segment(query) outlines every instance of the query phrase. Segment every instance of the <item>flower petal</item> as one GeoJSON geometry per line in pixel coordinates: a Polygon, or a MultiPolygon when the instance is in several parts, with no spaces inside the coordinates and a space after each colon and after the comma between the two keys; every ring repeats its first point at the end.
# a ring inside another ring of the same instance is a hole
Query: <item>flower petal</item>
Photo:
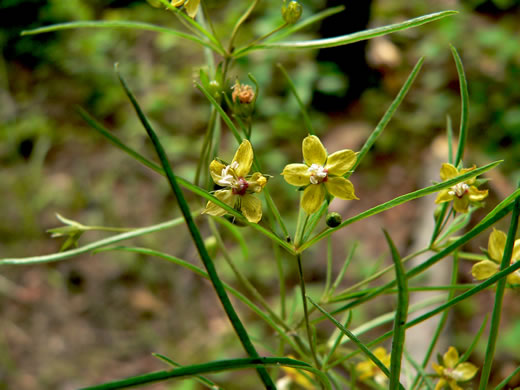
{"type": "Polygon", "coordinates": [[[432,364],[433,369],[438,373],[436,374],[442,375],[443,373],[444,367],[434,362],[432,364]]]}
{"type": "Polygon", "coordinates": [[[469,196],[465,194],[461,197],[454,196],[453,207],[455,211],[460,213],[464,213],[468,212],[468,209],[470,201],[469,196]]]}
{"type": "Polygon", "coordinates": [[[238,177],[245,177],[250,171],[253,160],[253,152],[251,144],[248,140],[244,140],[240,145],[233,158],[232,163],[236,162],[238,163],[238,167],[234,169],[238,177]]]}
{"type": "Polygon", "coordinates": [[[473,265],[472,270],[472,274],[475,279],[480,280],[486,279],[497,273],[499,270],[499,265],[493,261],[487,260],[483,260],[473,265]]]}
{"type": "Polygon", "coordinates": [[[457,350],[452,346],[450,346],[448,350],[443,356],[443,360],[445,367],[450,368],[454,368],[457,364],[459,359],[459,355],[457,350]]]}
{"type": "Polygon", "coordinates": [[[446,380],[442,378],[440,378],[436,385],[434,390],[443,390],[445,385],[447,384],[446,380]]]}
{"type": "Polygon", "coordinates": [[[514,244],[512,256],[512,261],[516,261],[515,262],[520,260],[520,239],[516,239],[514,244]]]}
{"type": "Polygon", "coordinates": [[[327,152],[318,137],[312,135],[308,135],[303,141],[302,148],[304,160],[307,165],[310,166],[313,164],[317,164],[323,166],[327,158],[327,152]]]}
{"type": "Polygon", "coordinates": [[[471,185],[468,191],[470,201],[475,202],[481,201],[485,199],[488,195],[488,190],[480,190],[476,187],[471,185]]]}
{"type": "Polygon", "coordinates": [[[327,162],[325,166],[329,174],[338,176],[342,176],[350,170],[351,170],[355,163],[357,158],[356,153],[351,150],[345,149],[334,153],[328,156],[327,162]]]}
{"type": "Polygon", "coordinates": [[[310,184],[310,174],[308,171],[309,167],[304,164],[300,164],[295,163],[286,165],[282,173],[283,176],[286,182],[292,185],[297,186],[302,186],[310,184]]]}
{"type": "Polygon", "coordinates": [[[220,162],[216,160],[213,160],[210,164],[209,168],[211,176],[214,182],[216,183],[221,179],[222,171],[226,166],[220,162]]]}
{"type": "Polygon", "coordinates": [[[201,0],[187,0],[185,7],[187,13],[191,18],[195,18],[196,15],[199,7],[200,1],[201,0]]]}
{"type": "MultiPolygon", "coordinates": [[[[476,169],[476,165],[474,165],[470,168],[466,168],[462,169],[459,171],[459,175],[462,175],[475,169],[476,169]]],[[[469,179],[464,182],[469,185],[471,185],[470,186],[474,184],[476,180],[476,177],[473,177],[469,179]]]]}
{"type": "Polygon", "coordinates": [[[249,222],[255,223],[259,222],[262,216],[262,207],[260,199],[257,198],[249,194],[247,194],[241,197],[241,210],[243,214],[249,222]]]}
{"type": "Polygon", "coordinates": [[[520,275],[519,271],[515,271],[507,276],[507,282],[510,284],[516,285],[520,285],[520,275]]]}
{"type": "Polygon", "coordinates": [[[440,191],[435,201],[436,204],[438,204],[451,201],[452,199],[453,201],[454,196],[449,194],[450,190],[449,189],[445,189],[440,191]]]}
{"type": "Polygon", "coordinates": [[[457,385],[456,381],[451,379],[447,381],[449,385],[451,390],[463,390],[463,388],[457,385]]]}
{"type": "Polygon", "coordinates": [[[440,174],[441,179],[444,181],[451,179],[458,176],[459,172],[457,168],[453,165],[448,163],[443,163],[441,167],[440,174]]]}
{"type": "Polygon", "coordinates": [[[247,189],[249,192],[253,192],[257,193],[262,191],[262,190],[265,186],[267,182],[267,178],[264,176],[259,172],[255,172],[247,181],[249,185],[247,189]]]}
{"type": "Polygon", "coordinates": [[[349,180],[342,177],[328,177],[328,179],[325,183],[325,187],[330,194],[341,199],[348,200],[359,199],[355,194],[353,185],[349,180]]]}
{"type": "Polygon", "coordinates": [[[301,205],[307,214],[311,214],[317,211],[323,202],[325,198],[325,189],[323,185],[319,184],[310,184],[304,191],[301,202],[301,205]]]}
{"type": "Polygon", "coordinates": [[[465,362],[458,364],[454,370],[452,372],[453,377],[455,378],[457,382],[462,382],[467,381],[471,379],[475,376],[478,371],[478,367],[468,362],[465,362]]]}
{"type": "MultiPolygon", "coordinates": [[[[231,207],[235,207],[234,206],[236,199],[231,190],[219,190],[214,193],[214,196],[218,199],[231,207]]],[[[209,201],[206,206],[202,213],[203,214],[207,214],[215,216],[223,216],[228,212],[222,208],[214,203],[209,201]]]]}
{"type": "Polygon", "coordinates": [[[501,263],[505,248],[505,244],[507,239],[507,236],[505,232],[499,230],[493,229],[493,232],[490,234],[488,242],[488,251],[491,259],[497,261],[495,262],[501,263]]]}

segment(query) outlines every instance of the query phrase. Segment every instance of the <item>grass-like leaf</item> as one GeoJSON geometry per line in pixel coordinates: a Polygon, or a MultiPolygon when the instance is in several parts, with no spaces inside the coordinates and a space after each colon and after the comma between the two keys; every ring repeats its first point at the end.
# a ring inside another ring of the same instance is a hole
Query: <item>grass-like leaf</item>
{"type": "MultiPolygon", "coordinates": [[[[340,46],[366,40],[415,27],[444,18],[448,16],[451,16],[459,12],[450,10],[430,14],[415,18],[403,22],[366,30],[337,37],[313,40],[288,42],[276,42],[259,44],[250,49],[319,49],[340,46]]],[[[238,55],[243,53],[236,53],[238,55]]]]}
{"type": "Polygon", "coordinates": [[[460,87],[461,101],[461,111],[459,135],[457,152],[455,158],[455,166],[457,166],[461,163],[463,156],[468,134],[469,101],[468,86],[462,62],[460,57],[455,47],[450,45],[453,57],[454,58],[458,75],[460,87]]]}
{"type": "Polygon", "coordinates": [[[124,379],[94,386],[86,387],[80,390],[110,390],[121,389],[143,385],[176,378],[190,377],[203,374],[226,371],[250,368],[261,368],[265,370],[265,366],[284,366],[291,367],[311,372],[319,378],[322,382],[327,390],[331,390],[330,384],[325,375],[305,362],[283,357],[275,358],[258,357],[252,358],[232,359],[215,361],[207,363],[185,366],[176,369],[165,371],[160,371],[124,379]]]}
{"type": "MultiPolygon", "coordinates": [[[[510,196],[502,202],[493,210],[478,224],[470,231],[460,238],[419,265],[413,268],[406,273],[407,278],[409,279],[421,273],[460,247],[505,216],[513,209],[513,204],[510,203],[510,196]],[[509,205],[504,207],[504,203],[509,205]]],[[[395,286],[396,281],[394,280],[353,302],[351,302],[333,311],[332,314],[335,314],[344,310],[347,310],[371,299],[374,297],[395,286]]],[[[516,197],[520,196],[519,190],[515,191],[516,197]]]]}
{"type": "Polygon", "coordinates": [[[277,66],[282,73],[286,80],[291,91],[297,102],[304,121],[307,128],[308,133],[312,135],[316,135],[310,118],[308,114],[307,109],[304,104],[298,93],[294,84],[284,66],[280,63],[278,63],[277,66]]]}
{"type": "Polygon", "coordinates": [[[520,366],[519,366],[507,377],[501,382],[499,384],[495,389],[496,390],[502,390],[509,382],[512,378],[520,372],[520,366]]]}
{"type": "MultiPolygon", "coordinates": [[[[360,350],[390,379],[390,373],[388,369],[370,350],[360,339],[347,329],[330,314],[319,305],[307,296],[307,299],[323,314],[343,333],[353,342],[357,345],[360,350]]],[[[405,389],[399,382],[399,388],[403,390],[405,389]]]]}
{"type": "Polygon", "coordinates": [[[420,70],[424,62],[424,57],[421,57],[414,67],[412,71],[401,88],[398,94],[389,107],[359,152],[358,151],[356,162],[351,170],[353,171],[357,168],[377,139],[383,131],[404,99],[420,70]]]}
{"type": "MultiPolygon", "coordinates": [[[[484,363],[482,369],[479,387],[479,390],[485,390],[488,384],[498,337],[499,328],[502,310],[503,298],[505,291],[507,280],[506,276],[498,281],[495,296],[495,300],[491,319],[490,328],[484,363]]],[[[510,265],[515,243],[515,239],[519,221],[520,211],[520,198],[515,201],[508,233],[502,259],[500,266],[500,270],[504,270],[510,265]]]]}
{"type": "Polygon", "coordinates": [[[128,21],[79,21],[75,22],[71,22],[55,24],[34,29],[22,31],[21,35],[32,35],[69,29],[88,28],[107,28],[126,29],[151,31],[170,34],[186,39],[190,40],[203,46],[211,49],[218,53],[223,54],[223,52],[213,43],[201,39],[197,36],[164,27],[142,22],[128,21]]]}
{"type": "Polygon", "coordinates": [[[452,186],[460,182],[462,182],[472,177],[475,177],[495,167],[503,161],[500,160],[481,167],[449,180],[412,192],[398,197],[363,212],[342,222],[338,227],[327,229],[312,238],[297,249],[297,252],[302,252],[322,239],[328,236],[334,232],[342,228],[360,220],[374,215],[407,202],[430,194],[452,186]]]}
{"type": "Polygon", "coordinates": [[[389,389],[395,389],[399,385],[399,381],[401,369],[401,363],[405,340],[405,326],[408,310],[409,298],[407,280],[401,258],[391,238],[385,230],[384,234],[390,249],[392,259],[395,266],[396,282],[398,289],[398,299],[396,312],[393,329],[393,333],[390,368],[390,382],[389,389]]]}
{"type": "MultiPolygon", "coordinates": [[[[255,358],[259,356],[234,308],[216,271],[214,264],[205,247],[201,234],[192,217],[187,203],[180,187],[178,184],[163,147],[159,139],[126,83],[120,73],[118,72],[119,79],[141,122],[154,146],[173,193],[174,193],[191,235],[200,257],[206,269],[216,293],[233,327],[245,350],[250,357],[255,358]]],[[[258,367],[257,371],[266,389],[276,389],[275,385],[264,367],[258,367]]]]}
{"type": "MultiPolygon", "coordinates": [[[[207,387],[211,390],[218,388],[218,385],[214,382],[200,375],[197,375],[193,378],[203,385],[207,387]]],[[[175,368],[182,367],[182,365],[174,361],[168,357],[164,355],[157,353],[152,353],[152,355],[167,364],[175,368]]]]}

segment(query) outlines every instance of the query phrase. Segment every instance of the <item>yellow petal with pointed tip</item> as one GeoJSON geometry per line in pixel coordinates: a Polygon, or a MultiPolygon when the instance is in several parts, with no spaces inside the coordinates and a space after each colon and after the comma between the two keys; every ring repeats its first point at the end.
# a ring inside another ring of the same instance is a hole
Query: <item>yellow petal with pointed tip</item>
{"type": "Polygon", "coordinates": [[[512,256],[512,261],[516,261],[515,262],[520,260],[520,239],[519,239],[515,240],[512,256]]]}
{"type": "Polygon", "coordinates": [[[445,385],[447,384],[446,380],[442,378],[441,377],[437,383],[434,390],[443,390],[445,385]]]}
{"type": "MultiPolygon", "coordinates": [[[[236,201],[235,195],[233,195],[231,190],[219,190],[214,193],[214,196],[218,199],[233,208],[236,201]]],[[[206,206],[202,213],[203,214],[208,214],[214,216],[223,216],[228,212],[222,208],[214,203],[209,201],[206,206]]]]}
{"type": "Polygon", "coordinates": [[[328,177],[328,179],[325,183],[325,187],[330,194],[341,199],[348,200],[359,199],[355,194],[354,190],[354,186],[352,184],[349,180],[342,177],[328,177]]]}
{"type": "Polygon", "coordinates": [[[488,190],[480,190],[476,187],[475,186],[471,186],[468,191],[470,201],[475,202],[481,201],[485,199],[488,195],[488,190]]]}
{"type": "Polygon", "coordinates": [[[323,185],[319,184],[310,184],[304,191],[301,202],[301,205],[307,214],[311,214],[317,211],[323,202],[325,198],[325,189],[323,185]]]}
{"type": "Polygon", "coordinates": [[[447,163],[443,163],[441,167],[440,174],[441,179],[444,181],[451,179],[458,176],[459,172],[457,168],[451,164],[447,163]]]}
{"type": "Polygon", "coordinates": [[[244,140],[240,145],[233,158],[232,163],[234,162],[238,163],[238,167],[235,169],[235,173],[236,173],[238,177],[245,177],[250,171],[253,160],[253,152],[251,144],[248,140],[244,140]]]}
{"type": "Polygon", "coordinates": [[[440,191],[435,201],[436,204],[438,204],[451,201],[452,199],[453,201],[454,196],[449,194],[450,189],[445,189],[440,191]]]}
{"type": "Polygon", "coordinates": [[[255,223],[259,222],[262,216],[262,208],[260,199],[257,198],[250,194],[246,194],[241,197],[241,210],[243,214],[249,222],[255,223]]]}
{"type": "Polygon", "coordinates": [[[493,261],[487,260],[483,260],[473,265],[472,270],[472,274],[475,279],[480,280],[486,279],[497,273],[499,270],[499,265],[493,261]]]}
{"type": "Polygon", "coordinates": [[[356,153],[351,150],[345,149],[334,153],[328,156],[325,167],[330,175],[342,176],[346,173],[351,170],[355,163],[357,158],[356,153]]]}
{"type": "Polygon", "coordinates": [[[520,285],[520,276],[519,271],[515,271],[507,276],[507,282],[514,285],[520,285]]]}
{"type": "Polygon", "coordinates": [[[217,183],[221,178],[222,171],[226,166],[218,161],[217,160],[213,160],[210,164],[209,168],[211,176],[214,182],[217,183]]]}
{"type": "Polygon", "coordinates": [[[442,375],[443,373],[444,367],[434,362],[432,364],[433,369],[438,373],[436,374],[442,375]]]}
{"type": "Polygon", "coordinates": [[[282,173],[283,176],[286,182],[292,185],[297,186],[302,186],[310,184],[310,174],[308,171],[309,167],[304,164],[293,163],[286,165],[282,173]]]}
{"type": "Polygon", "coordinates": [[[468,362],[464,362],[459,364],[458,364],[454,370],[452,372],[453,377],[458,381],[463,382],[467,381],[471,379],[475,376],[478,371],[478,367],[468,362]]]}
{"type": "Polygon", "coordinates": [[[493,231],[490,235],[488,242],[488,251],[491,258],[492,259],[499,263],[501,262],[504,253],[506,240],[507,240],[507,236],[505,232],[499,230],[493,229],[493,231]]]}
{"type": "Polygon", "coordinates": [[[313,164],[317,164],[323,166],[327,158],[327,153],[324,147],[318,137],[311,135],[306,137],[303,141],[302,148],[304,160],[307,165],[310,166],[313,164]]]}
{"type": "Polygon", "coordinates": [[[452,346],[450,346],[448,350],[443,356],[443,360],[445,367],[450,368],[454,368],[457,364],[459,359],[459,355],[457,350],[452,346]]]}
{"type": "Polygon", "coordinates": [[[460,198],[456,196],[453,197],[453,207],[455,211],[460,213],[464,213],[468,212],[468,209],[470,201],[469,196],[465,194],[460,198]]]}
{"type": "Polygon", "coordinates": [[[196,14],[197,14],[200,2],[200,0],[187,0],[185,7],[187,13],[191,18],[195,18],[196,14]]]}

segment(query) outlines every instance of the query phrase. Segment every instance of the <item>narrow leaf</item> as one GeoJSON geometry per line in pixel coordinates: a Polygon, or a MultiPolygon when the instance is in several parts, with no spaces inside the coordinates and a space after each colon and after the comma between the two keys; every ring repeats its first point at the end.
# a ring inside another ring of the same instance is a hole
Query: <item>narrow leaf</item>
{"type": "Polygon", "coordinates": [[[462,160],[467,139],[468,131],[469,102],[468,86],[462,62],[460,57],[455,47],[450,45],[451,50],[454,58],[459,79],[461,98],[461,113],[458,146],[455,161],[455,166],[459,166],[462,160]]]}
{"type": "MultiPolygon", "coordinates": [[[[259,356],[233,306],[217,273],[213,262],[207,251],[199,230],[194,222],[181,189],[172,170],[163,147],[159,139],[126,83],[118,71],[119,79],[141,122],[153,144],[158,156],[171,188],[176,198],[189,230],[200,257],[207,271],[216,293],[219,298],[226,313],[233,327],[245,350],[251,358],[256,358],[259,356]]],[[[264,367],[258,367],[257,371],[266,389],[276,389],[275,385],[264,367]]]]}
{"type": "Polygon", "coordinates": [[[152,31],[174,35],[182,38],[187,39],[209,48],[218,53],[223,54],[221,50],[213,44],[203,40],[196,36],[168,28],[147,23],[130,21],[80,21],[76,22],[71,22],[55,24],[34,29],[22,31],[21,35],[32,35],[68,29],[85,28],[113,28],[152,31]]]}
{"type": "Polygon", "coordinates": [[[393,262],[395,266],[396,280],[398,291],[398,300],[393,329],[393,334],[390,369],[390,383],[389,388],[393,389],[398,386],[400,377],[402,356],[405,342],[405,325],[407,316],[409,299],[407,281],[404,268],[399,254],[391,238],[385,230],[384,234],[391,252],[393,262]]]}
{"type": "Polygon", "coordinates": [[[457,11],[443,11],[422,16],[399,23],[362,31],[341,36],[329,38],[305,41],[264,43],[258,45],[254,48],[271,49],[317,49],[333,47],[344,45],[386,35],[395,32],[400,31],[419,26],[426,23],[432,22],[457,13],[457,11]]]}

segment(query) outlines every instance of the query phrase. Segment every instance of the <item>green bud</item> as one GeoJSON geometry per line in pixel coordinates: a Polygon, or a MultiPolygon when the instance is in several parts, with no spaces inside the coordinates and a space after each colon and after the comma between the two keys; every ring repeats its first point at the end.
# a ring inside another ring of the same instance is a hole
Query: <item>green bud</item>
{"type": "Polygon", "coordinates": [[[332,212],[328,214],[326,218],[326,225],[332,228],[336,227],[340,225],[342,221],[342,218],[340,214],[336,212],[332,212]]]}
{"type": "Polygon", "coordinates": [[[293,24],[297,22],[300,18],[302,14],[302,7],[300,3],[296,1],[292,0],[287,3],[287,0],[284,0],[282,7],[282,16],[285,22],[289,24],[293,24]]]}
{"type": "Polygon", "coordinates": [[[210,93],[217,102],[220,102],[221,97],[221,93],[222,89],[220,83],[216,80],[211,80],[208,85],[208,89],[210,93]]]}
{"type": "Polygon", "coordinates": [[[435,208],[434,213],[434,220],[437,221],[440,216],[442,208],[443,208],[443,205],[439,205],[435,208]]]}
{"type": "Polygon", "coordinates": [[[218,247],[217,246],[217,241],[215,236],[209,236],[204,240],[204,244],[210,256],[213,257],[216,255],[218,247]]]}

